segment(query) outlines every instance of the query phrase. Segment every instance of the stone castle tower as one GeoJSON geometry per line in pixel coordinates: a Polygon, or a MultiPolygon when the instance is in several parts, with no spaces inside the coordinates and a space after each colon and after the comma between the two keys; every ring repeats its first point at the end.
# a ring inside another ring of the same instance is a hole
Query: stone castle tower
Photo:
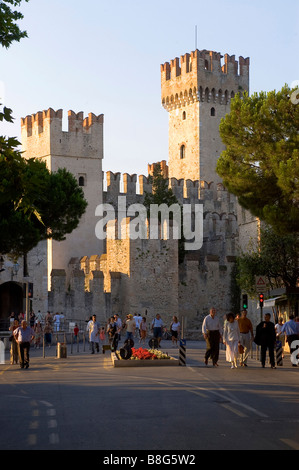
{"type": "Polygon", "coordinates": [[[221,60],[223,56],[218,52],[203,50],[196,50],[161,65],[161,85],[162,105],[169,113],[169,159],[168,166],[169,178],[174,177],[178,179],[219,183],[221,180],[215,171],[217,160],[224,148],[223,144],[219,135],[219,125],[222,118],[229,112],[231,99],[238,92],[242,93],[249,90],[249,58],[239,57],[239,65],[234,56],[225,54],[223,66],[221,60]]]}
{"type": "MultiPolygon", "coordinates": [[[[63,242],[45,241],[34,249],[28,258],[29,268],[34,286],[33,309],[63,311],[68,318],[82,319],[91,312],[98,314],[103,320],[112,313],[139,313],[151,316],[159,310],[165,319],[175,314],[188,318],[189,326],[198,328],[203,317],[212,305],[223,314],[231,310],[230,288],[232,269],[238,252],[239,234],[237,200],[224,187],[215,170],[218,157],[224,148],[219,133],[220,120],[229,112],[231,97],[249,90],[249,58],[240,57],[238,63],[233,56],[225,55],[223,64],[221,54],[211,51],[197,50],[161,65],[162,106],[169,112],[169,148],[168,163],[162,161],[162,170],[180,204],[203,205],[203,245],[200,250],[187,252],[183,263],[178,263],[177,240],[156,240],[109,239],[104,243],[95,237],[95,208],[103,202],[111,204],[116,210],[119,196],[126,196],[126,204],[144,203],[145,192],[153,191],[149,175],[122,175],[118,173],[106,172],[107,189],[103,190],[102,160],[103,156],[103,115],[83,117],[83,113],[68,112],[68,132],[62,131],[62,110],[55,111],[51,109],[22,118],[22,143],[26,158],[34,157],[44,159],[51,171],[63,166],[74,175],[83,189],[89,205],[77,229],[63,242]]],[[[152,173],[153,165],[148,165],[148,173],[152,173]]]]}
{"type": "Polygon", "coordinates": [[[59,168],[65,168],[73,174],[82,188],[88,204],[85,214],[81,218],[79,226],[63,242],[47,241],[47,276],[49,280],[53,269],[65,269],[72,258],[81,253],[91,255],[103,252],[102,242],[96,238],[94,230],[94,216],[96,206],[102,202],[103,195],[102,180],[103,136],[103,115],[96,116],[92,112],[84,119],[82,111],[76,114],[72,111],[68,111],[68,131],[62,131],[62,122],[63,114],[62,110],[56,111],[49,109],[21,119],[22,146],[25,158],[38,158],[44,160],[51,171],[55,171],[59,168]],[[87,227],[92,228],[87,231],[87,227]]]}

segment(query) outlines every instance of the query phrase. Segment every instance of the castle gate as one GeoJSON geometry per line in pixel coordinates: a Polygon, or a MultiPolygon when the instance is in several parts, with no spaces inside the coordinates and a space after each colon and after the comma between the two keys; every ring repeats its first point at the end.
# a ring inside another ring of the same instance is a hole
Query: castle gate
{"type": "Polygon", "coordinates": [[[2,330],[9,326],[9,316],[13,311],[17,316],[23,309],[23,287],[18,283],[12,281],[6,282],[0,285],[0,329],[2,330]]]}

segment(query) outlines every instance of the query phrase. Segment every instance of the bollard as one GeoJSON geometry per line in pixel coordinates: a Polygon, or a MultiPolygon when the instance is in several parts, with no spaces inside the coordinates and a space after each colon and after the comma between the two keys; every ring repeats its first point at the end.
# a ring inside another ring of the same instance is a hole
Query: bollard
{"type": "Polygon", "coordinates": [[[5,364],[5,347],[4,338],[0,338],[0,364],[5,364]]]}
{"type": "Polygon", "coordinates": [[[282,342],[280,341],[276,341],[276,360],[277,366],[282,366],[283,364],[283,360],[282,355],[283,351],[282,346],[282,342]]]}
{"type": "Polygon", "coordinates": [[[66,344],[57,342],[57,357],[60,358],[66,358],[67,356],[67,348],[66,344]]]}
{"type": "Polygon", "coordinates": [[[182,366],[186,366],[186,341],[185,339],[181,339],[180,341],[179,354],[179,365],[182,366]]]}

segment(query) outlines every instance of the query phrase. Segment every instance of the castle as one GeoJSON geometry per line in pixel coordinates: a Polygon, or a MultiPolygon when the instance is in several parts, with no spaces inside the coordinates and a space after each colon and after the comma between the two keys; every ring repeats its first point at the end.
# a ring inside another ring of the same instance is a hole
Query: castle
{"type": "MultiPolygon", "coordinates": [[[[104,175],[102,171],[104,118],[91,113],[84,120],[83,113],[68,112],[68,132],[62,131],[62,110],[55,111],[50,109],[22,119],[22,143],[25,157],[42,158],[53,172],[59,167],[64,167],[76,177],[88,202],[88,207],[77,228],[63,242],[47,241],[40,243],[28,256],[28,270],[34,289],[32,308],[36,311],[62,311],[67,318],[74,320],[85,319],[94,312],[102,323],[112,314],[117,313],[122,317],[129,313],[138,313],[150,319],[159,312],[168,324],[173,315],[186,318],[188,327],[197,327],[213,305],[223,315],[231,309],[231,275],[240,242],[245,243],[247,231],[240,234],[240,218],[244,222],[247,216],[239,207],[235,197],[226,190],[215,170],[217,159],[224,148],[219,133],[220,120],[229,112],[231,98],[237,93],[249,92],[249,59],[225,54],[224,59],[220,53],[204,50],[196,50],[161,65],[161,104],[169,114],[169,149],[168,162],[160,162],[162,170],[180,204],[203,205],[203,244],[201,249],[187,252],[181,264],[178,258],[178,241],[172,238],[166,239],[161,232],[158,239],[133,239],[130,235],[130,218],[124,219],[125,236],[120,237],[112,220],[108,223],[106,240],[99,240],[95,234],[96,208],[99,204],[109,204],[116,209],[119,196],[125,196],[126,204],[143,203],[146,192],[152,191],[149,175],[133,175],[108,172],[104,175]]],[[[13,283],[21,282],[21,269],[13,283]]],[[[9,282],[1,272],[0,283],[9,282]]],[[[154,165],[150,162],[148,169],[151,174],[154,165]]]]}

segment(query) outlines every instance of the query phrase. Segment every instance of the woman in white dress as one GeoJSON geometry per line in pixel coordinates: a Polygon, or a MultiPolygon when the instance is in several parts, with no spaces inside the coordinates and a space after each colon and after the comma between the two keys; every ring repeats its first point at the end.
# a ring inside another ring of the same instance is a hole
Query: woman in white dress
{"type": "Polygon", "coordinates": [[[224,325],[223,336],[223,341],[226,346],[226,360],[231,363],[231,368],[237,368],[238,346],[240,343],[240,332],[239,328],[238,321],[235,321],[234,315],[230,312],[227,316],[227,320],[224,325]]]}

